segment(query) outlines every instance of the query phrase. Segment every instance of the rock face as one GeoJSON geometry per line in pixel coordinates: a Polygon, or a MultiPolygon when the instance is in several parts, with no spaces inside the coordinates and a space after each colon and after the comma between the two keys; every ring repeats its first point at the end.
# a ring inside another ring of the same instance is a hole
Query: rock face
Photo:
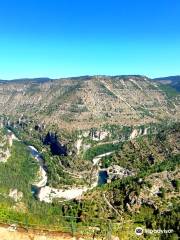
{"type": "Polygon", "coordinates": [[[92,140],[97,141],[101,141],[105,139],[105,138],[109,136],[109,132],[106,131],[96,130],[91,129],[90,133],[89,134],[92,140]]]}
{"type": "MultiPolygon", "coordinates": [[[[26,115],[35,117],[41,121],[42,119],[45,124],[53,123],[56,124],[61,128],[65,128],[69,130],[74,129],[89,129],[93,127],[100,127],[102,123],[121,124],[131,125],[143,124],[157,121],[161,119],[178,119],[180,114],[179,97],[171,98],[156,84],[151,80],[143,76],[117,76],[113,77],[107,76],[92,77],[64,79],[49,81],[17,81],[1,82],[0,87],[0,114],[8,114],[21,116],[22,112],[26,115]]],[[[101,133],[100,139],[106,137],[101,133]]],[[[99,136],[94,137],[99,139],[99,136]]]]}
{"type": "Polygon", "coordinates": [[[77,150],[77,155],[81,154],[80,153],[81,148],[83,140],[81,138],[77,139],[77,140],[75,144],[75,146],[77,150]]]}
{"type": "Polygon", "coordinates": [[[180,194],[178,190],[175,194],[175,190],[174,187],[172,183],[175,179],[179,179],[179,170],[174,170],[176,171],[164,171],[160,173],[154,173],[150,175],[144,179],[144,184],[140,178],[138,183],[142,186],[138,195],[134,190],[130,193],[129,193],[127,198],[128,200],[127,207],[130,212],[135,212],[139,210],[142,204],[147,204],[145,205],[153,206],[154,209],[158,209],[164,211],[164,210],[169,208],[171,200],[175,197],[179,198],[180,194]],[[162,199],[163,193],[164,190],[164,199],[168,199],[167,203],[165,204],[162,199]]]}
{"type": "Polygon", "coordinates": [[[131,140],[137,137],[138,136],[138,132],[137,129],[134,129],[130,136],[130,140],[131,140]]]}
{"type": "Polygon", "coordinates": [[[130,140],[136,139],[135,138],[143,135],[147,135],[148,133],[148,129],[150,128],[146,128],[144,129],[141,128],[137,129],[133,129],[129,137],[130,140]]]}
{"type": "Polygon", "coordinates": [[[0,128],[0,162],[1,162],[5,163],[11,155],[10,150],[11,145],[12,147],[12,139],[9,139],[6,135],[5,136],[2,132],[0,128]]]}
{"type": "Polygon", "coordinates": [[[1,162],[5,163],[11,155],[9,149],[7,149],[4,151],[5,150],[1,151],[0,149],[0,162],[1,162]]]}
{"type": "Polygon", "coordinates": [[[111,180],[118,179],[122,179],[124,177],[135,175],[132,172],[127,169],[124,168],[118,165],[114,165],[112,166],[111,166],[107,169],[108,177],[109,175],[108,179],[109,183],[111,180]]]}

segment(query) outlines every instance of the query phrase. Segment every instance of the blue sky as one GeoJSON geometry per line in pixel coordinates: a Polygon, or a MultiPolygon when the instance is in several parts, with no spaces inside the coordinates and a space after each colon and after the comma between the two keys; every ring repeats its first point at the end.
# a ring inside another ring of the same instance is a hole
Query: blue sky
{"type": "Polygon", "coordinates": [[[180,0],[174,0],[75,0],[0,0],[0,79],[8,79],[28,77],[50,77],[54,78],[63,77],[85,75],[105,74],[109,75],[132,74],[143,74],[151,77],[173,75],[180,75],[180,0]]]}

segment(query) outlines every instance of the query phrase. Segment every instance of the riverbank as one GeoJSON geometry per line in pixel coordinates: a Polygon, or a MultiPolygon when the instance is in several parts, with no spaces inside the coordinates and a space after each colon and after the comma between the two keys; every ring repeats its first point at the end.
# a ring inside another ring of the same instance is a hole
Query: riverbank
{"type": "MultiPolygon", "coordinates": [[[[33,194],[36,195],[39,200],[44,202],[51,203],[53,202],[53,199],[68,200],[76,199],[80,198],[83,194],[89,190],[91,190],[95,187],[98,186],[100,174],[99,175],[100,170],[98,169],[95,174],[94,181],[91,185],[90,187],[86,186],[73,187],[71,186],[67,189],[59,189],[53,188],[47,185],[48,181],[48,177],[47,173],[44,168],[44,162],[41,156],[41,155],[35,147],[30,145],[31,146],[27,146],[32,156],[35,158],[39,165],[38,178],[33,184],[32,182],[32,189],[36,189],[38,191],[32,191],[33,194]]],[[[93,166],[99,166],[99,163],[102,157],[111,155],[114,152],[110,152],[96,156],[93,160],[93,166]]],[[[19,141],[21,140],[17,138],[13,132],[9,130],[9,132],[11,132],[13,141],[14,140],[19,141]]]]}

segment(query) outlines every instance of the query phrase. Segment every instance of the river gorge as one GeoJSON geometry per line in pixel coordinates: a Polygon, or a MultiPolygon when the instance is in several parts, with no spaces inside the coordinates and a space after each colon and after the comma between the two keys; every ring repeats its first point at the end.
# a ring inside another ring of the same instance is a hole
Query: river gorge
{"type": "MultiPolygon", "coordinates": [[[[71,186],[66,189],[60,188],[62,189],[59,189],[48,186],[48,176],[46,171],[44,167],[44,161],[41,155],[38,151],[34,146],[29,145],[27,147],[31,154],[33,158],[35,158],[38,163],[39,167],[38,176],[36,180],[32,185],[31,189],[32,193],[38,200],[50,203],[55,199],[66,200],[70,200],[74,199],[79,198],[86,192],[90,190],[99,185],[105,184],[107,182],[107,178],[108,176],[106,170],[100,170],[99,165],[100,160],[105,156],[111,155],[114,152],[110,152],[99,155],[93,158],[93,166],[98,166],[96,173],[95,180],[90,186],[85,186],[73,187],[71,186]]],[[[11,135],[13,140],[20,141],[12,131],[8,130],[8,131],[11,135]]]]}

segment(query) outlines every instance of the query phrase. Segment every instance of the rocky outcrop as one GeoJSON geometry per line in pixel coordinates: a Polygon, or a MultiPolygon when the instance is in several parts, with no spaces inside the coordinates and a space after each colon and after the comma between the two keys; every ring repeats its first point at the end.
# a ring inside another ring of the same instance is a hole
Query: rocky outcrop
{"type": "Polygon", "coordinates": [[[23,193],[22,192],[17,190],[18,189],[10,189],[9,193],[9,197],[10,197],[16,202],[21,201],[23,197],[23,193]]]}
{"type": "Polygon", "coordinates": [[[9,149],[4,150],[6,151],[2,150],[4,151],[0,150],[0,162],[4,163],[7,162],[8,159],[11,155],[9,149]]]}
{"type": "Polygon", "coordinates": [[[110,181],[117,179],[121,179],[125,177],[132,176],[134,175],[134,173],[130,171],[129,170],[122,167],[118,165],[112,165],[114,166],[109,166],[111,167],[107,168],[108,178],[108,182],[112,182],[110,181]]]}
{"type": "Polygon", "coordinates": [[[105,139],[105,138],[109,136],[109,132],[108,131],[98,130],[91,129],[89,135],[90,138],[95,141],[101,141],[105,139]]]}
{"type": "Polygon", "coordinates": [[[9,136],[8,134],[8,136],[2,133],[1,128],[0,131],[0,162],[1,162],[5,163],[11,155],[10,150],[10,149],[12,145],[13,140],[12,136],[9,136]]]}

